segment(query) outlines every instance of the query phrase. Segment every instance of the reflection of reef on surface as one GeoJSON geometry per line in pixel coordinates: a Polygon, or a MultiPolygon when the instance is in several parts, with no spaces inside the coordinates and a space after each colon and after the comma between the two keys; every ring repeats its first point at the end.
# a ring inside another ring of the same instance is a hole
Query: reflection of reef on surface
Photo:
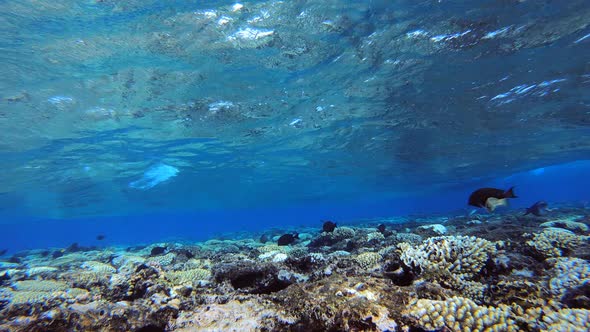
{"type": "Polygon", "coordinates": [[[338,227],[329,233],[309,228],[297,229],[300,238],[291,246],[277,246],[276,241],[280,234],[265,234],[275,242],[260,243],[260,234],[241,234],[233,239],[214,239],[201,243],[169,243],[130,248],[107,248],[99,250],[78,247],[59,250],[60,256],[43,249],[19,253],[8,262],[0,262],[0,331],[42,331],[99,330],[120,331],[182,331],[206,330],[231,331],[550,331],[587,331],[590,327],[590,301],[587,294],[590,281],[590,213],[586,209],[561,207],[540,218],[513,214],[499,215],[384,219],[338,227]]]}

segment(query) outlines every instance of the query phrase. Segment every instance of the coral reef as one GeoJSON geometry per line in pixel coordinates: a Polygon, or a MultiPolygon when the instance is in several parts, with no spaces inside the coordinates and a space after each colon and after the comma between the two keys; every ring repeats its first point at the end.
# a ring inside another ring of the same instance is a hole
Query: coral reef
{"type": "Polygon", "coordinates": [[[134,331],[327,331],[563,331],[588,331],[589,311],[590,263],[588,259],[588,235],[583,234],[583,227],[574,223],[575,231],[564,229],[565,221],[586,222],[587,211],[580,209],[551,210],[551,218],[540,225],[531,218],[512,215],[438,217],[396,220],[398,225],[382,220],[337,227],[331,232],[309,229],[277,231],[273,238],[288,231],[296,231],[302,235],[298,241],[287,246],[259,242],[256,234],[241,234],[234,239],[212,239],[202,243],[161,243],[141,247],[95,249],[76,246],[56,251],[58,255],[47,255],[37,251],[19,253],[15,262],[0,262],[0,331],[60,331],[83,330],[134,331]],[[447,233],[441,237],[424,225],[434,225],[444,222],[447,233]],[[375,225],[386,223],[388,233],[376,231],[375,225]]]}

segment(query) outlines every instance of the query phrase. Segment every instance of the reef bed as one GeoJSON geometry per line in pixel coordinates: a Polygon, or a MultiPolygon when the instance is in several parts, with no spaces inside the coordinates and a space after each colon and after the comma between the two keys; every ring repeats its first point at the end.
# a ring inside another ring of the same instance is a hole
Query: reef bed
{"type": "Polygon", "coordinates": [[[0,263],[0,331],[410,331],[590,331],[590,209],[561,206],[541,217],[523,216],[521,212],[489,215],[436,216],[416,218],[398,218],[364,221],[326,231],[316,228],[273,230],[263,233],[242,234],[196,243],[159,243],[135,247],[80,248],[76,246],[59,250],[33,250],[19,253],[0,263]],[[276,245],[280,235],[297,231],[299,238],[289,245],[276,245]]]}

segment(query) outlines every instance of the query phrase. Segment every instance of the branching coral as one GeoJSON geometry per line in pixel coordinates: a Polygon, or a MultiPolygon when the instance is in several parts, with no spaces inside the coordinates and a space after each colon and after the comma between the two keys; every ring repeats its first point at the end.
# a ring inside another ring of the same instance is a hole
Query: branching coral
{"type": "Polygon", "coordinates": [[[577,235],[570,231],[559,228],[550,227],[543,230],[543,232],[532,235],[532,239],[525,243],[540,255],[545,258],[566,256],[569,252],[585,242],[590,241],[590,236],[585,236],[577,235]]]}
{"type": "Polygon", "coordinates": [[[211,273],[209,270],[198,268],[194,269],[183,271],[176,271],[167,273],[166,275],[171,281],[177,285],[191,284],[200,280],[209,280],[211,277],[211,273]]]}
{"type": "Polygon", "coordinates": [[[442,237],[433,237],[423,241],[421,245],[414,247],[407,243],[402,243],[397,246],[401,251],[400,259],[408,266],[419,267],[423,273],[430,274],[437,274],[450,275],[460,280],[474,280],[482,270],[489,259],[497,254],[498,249],[496,244],[487,240],[470,236],[444,236],[442,237]]]}
{"type": "Polygon", "coordinates": [[[349,239],[354,237],[356,233],[354,229],[347,227],[338,227],[331,233],[331,237],[335,240],[340,241],[340,240],[349,239]]]}
{"type": "Polygon", "coordinates": [[[541,308],[532,308],[526,311],[524,318],[527,322],[529,326],[536,330],[539,330],[544,332],[557,331],[585,332],[590,330],[590,310],[584,309],[563,309],[555,310],[552,308],[546,306],[541,308]]]}
{"type": "Polygon", "coordinates": [[[471,331],[475,332],[494,331],[519,331],[518,327],[514,325],[513,313],[510,307],[503,305],[497,307],[479,306],[471,300],[459,297],[454,297],[444,301],[427,300],[423,299],[419,300],[410,306],[407,315],[417,320],[420,327],[427,330],[437,330],[445,328],[455,331],[471,331]]]}
{"type": "Polygon", "coordinates": [[[81,266],[82,268],[87,269],[95,273],[107,274],[111,274],[116,272],[116,269],[112,266],[108,264],[103,263],[96,261],[86,261],[88,262],[84,262],[81,266]]]}
{"type": "Polygon", "coordinates": [[[360,254],[354,258],[356,262],[360,265],[361,268],[366,269],[370,268],[376,265],[382,258],[380,254],[375,252],[366,252],[360,254]]]}
{"type": "Polygon", "coordinates": [[[174,260],[176,256],[174,253],[167,253],[169,254],[149,258],[147,261],[151,263],[156,263],[160,265],[161,266],[167,266],[171,264],[174,260]]]}
{"type": "Polygon", "coordinates": [[[554,266],[553,267],[549,274],[553,276],[549,281],[549,288],[552,294],[561,296],[569,289],[576,287],[586,282],[590,282],[590,263],[584,260],[576,258],[554,258],[547,261],[554,266]]]}

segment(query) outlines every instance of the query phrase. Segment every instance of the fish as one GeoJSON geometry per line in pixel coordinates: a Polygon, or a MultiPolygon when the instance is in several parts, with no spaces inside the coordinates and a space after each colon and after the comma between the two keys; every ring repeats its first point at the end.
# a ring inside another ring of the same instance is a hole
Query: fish
{"type": "Polygon", "coordinates": [[[266,234],[262,234],[259,239],[259,240],[260,243],[264,243],[268,242],[269,238],[270,237],[266,234]]]}
{"type": "Polygon", "coordinates": [[[285,234],[280,237],[277,242],[278,245],[280,246],[284,246],[292,244],[297,239],[299,239],[298,233],[293,233],[295,234],[285,234]]]}
{"type": "Polygon", "coordinates": [[[96,239],[100,241],[105,239],[107,237],[104,235],[100,234],[96,236],[96,239]]]}
{"type": "Polygon", "coordinates": [[[469,197],[468,202],[469,205],[481,208],[486,208],[489,212],[493,212],[497,207],[507,205],[507,198],[518,198],[514,193],[514,187],[512,187],[505,191],[500,189],[492,188],[482,188],[478,189],[472,193],[469,197]]]}
{"type": "Polygon", "coordinates": [[[536,216],[541,216],[542,214],[542,210],[546,209],[548,205],[546,202],[542,201],[538,201],[531,206],[532,207],[526,208],[526,213],[522,216],[525,216],[529,214],[532,214],[536,216]]]}
{"type": "Polygon", "coordinates": [[[152,248],[150,254],[150,256],[157,256],[163,254],[167,249],[167,247],[155,246],[157,247],[152,248]]]}
{"type": "Polygon", "coordinates": [[[333,232],[336,227],[336,223],[335,223],[331,221],[325,221],[322,228],[324,232],[328,232],[329,233],[333,232]]]}
{"type": "Polygon", "coordinates": [[[2,256],[7,253],[8,250],[7,249],[3,249],[1,250],[0,251],[0,256],[2,256]]]}
{"type": "Polygon", "coordinates": [[[393,231],[390,231],[386,229],[386,225],[384,224],[379,224],[377,228],[378,232],[382,234],[385,237],[387,237],[393,234],[393,231]]]}

